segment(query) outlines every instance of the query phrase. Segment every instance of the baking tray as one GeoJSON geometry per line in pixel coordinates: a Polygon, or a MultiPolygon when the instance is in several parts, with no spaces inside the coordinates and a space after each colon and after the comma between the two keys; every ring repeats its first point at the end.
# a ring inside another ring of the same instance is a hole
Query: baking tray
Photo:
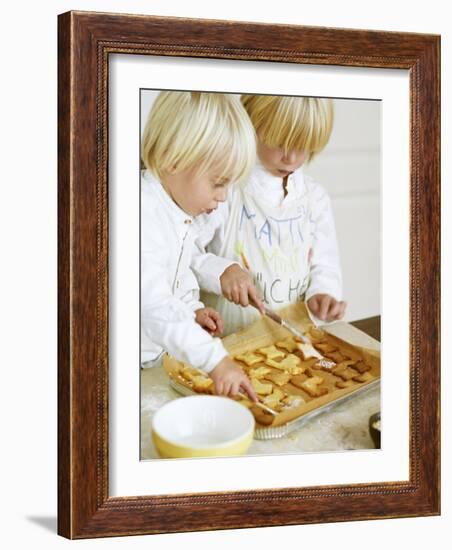
{"type": "MultiPolygon", "coordinates": [[[[338,398],[324,405],[303,414],[295,419],[288,422],[280,426],[272,427],[259,427],[255,429],[254,438],[258,440],[267,440],[278,439],[286,436],[295,430],[299,429],[307,422],[320,414],[326,413],[340,404],[347,402],[372,390],[380,386],[380,379],[376,379],[352,392],[338,398]]],[[[170,386],[181,395],[188,396],[196,394],[196,392],[173,379],[169,377],[170,386]]]]}

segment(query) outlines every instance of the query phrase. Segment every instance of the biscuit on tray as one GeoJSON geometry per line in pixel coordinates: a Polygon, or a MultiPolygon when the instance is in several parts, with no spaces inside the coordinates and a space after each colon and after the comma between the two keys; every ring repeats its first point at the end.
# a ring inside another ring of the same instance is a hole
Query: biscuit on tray
{"type": "Polygon", "coordinates": [[[282,386],[286,384],[290,381],[292,375],[286,372],[274,372],[272,373],[265,375],[265,379],[270,381],[278,386],[282,386]]]}
{"type": "Polygon", "coordinates": [[[338,348],[332,344],[331,344],[327,342],[322,342],[324,343],[314,343],[314,347],[319,351],[324,354],[336,351],[338,350],[338,348]]]}
{"type": "Polygon", "coordinates": [[[260,379],[264,377],[266,375],[271,372],[271,369],[265,366],[261,366],[253,369],[250,369],[248,372],[249,377],[252,378],[260,379]]]}
{"type": "Polygon", "coordinates": [[[364,361],[360,360],[361,361],[355,361],[354,365],[353,363],[353,368],[359,372],[361,374],[362,374],[371,370],[371,366],[366,364],[364,361]]]}
{"type": "Polygon", "coordinates": [[[268,395],[263,399],[263,403],[267,406],[273,409],[278,408],[282,399],[285,397],[285,393],[279,388],[275,388],[272,393],[268,395]]]}
{"type": "Polygon", "coordinates": [[[355,381],[361,383],[367,382],[373,379],[372,375],[368,372],[365,372],[357,376],[354,376],[353,379],[355,381]]]}
{"type": "Polygon", "coordinates": [[[342,366],[337,366],[332,369],[332,373],[336,376],[340,378],[345,381],[351,379],[355,376],[356,376],[356,371],[350,367],[346,365],[342,364],[342,366]]]}
{"type": "Polygon", "coordinates": [[[273,389],[273,385],[270,383],[263,383],[259,381],[259,380],[255,378],[251,378],[251,383],[253,387],[253,388],[258,395],[268,395],[272,393],[273,389]]]}
{"type": "Polygon", "coordinates": [[[249,352],[248,350],[248,352],[235,356],[235,359],[237,359],[241,361],[247,365],[247,366],[251,366],[258,363],[263,362],[263,357],[254,353],[255,352],[249,352]]]}
{"type": "Polygon", "coordinates": [[[275,345],[280,348],[284,349],[288,352],[290,353],[296,350],[297,348],[297,344],[294,340],[293,338],[288,338],[284,340],[276,343],[275,345]]]}
{"type": "Polygon", "coordinates": [[[266,347],[260,348],[256,351],[261,354],[266,356],[267,359],[275,359],[285,357],[285,353],[282,351],[276,348],[275,345],[274,345],[266,347]]]}
{"type": "Polygon", "coordinates": [[[299,386],[305,391],[312,397],[318,397],[324,395],[328,393],[328,388],[320,385],[323,383],[323,378],[316,376],[312,376],[314,377],[309,378],[299,386]]]}
{"type": "Polygon", "coordinates": [[[337,388],[342,389],[348,388],[355,385],[355,382],[351,379],[347,380],[343,380],[337,381],[335,385],[336,385],[337,388]]]}
{"type": "Polygon", "coordinates": [[[301,365],[300,359],[290,353],[289,355],[279,362],[269,359],[266,360],[265,364],[272,367],[283,371],[293,375],[300,374],[302,373],[304,369],[301,365]]]}
{"type": "Polygon", "coordinates": [[[181,376],[186,380],[192,383],[194,379],[198,376],[199,376],[199,373],[194,370],[193,368],[186,366],[185,366],[179,371],[181,376]]]}
{"type": "Polygon", "coordinates": [[[196,391],[201,392],[205,392],[208,390],[213,389],[213,380],[209,377],[198,375],[193,380],[193,389],[196,391]]]}

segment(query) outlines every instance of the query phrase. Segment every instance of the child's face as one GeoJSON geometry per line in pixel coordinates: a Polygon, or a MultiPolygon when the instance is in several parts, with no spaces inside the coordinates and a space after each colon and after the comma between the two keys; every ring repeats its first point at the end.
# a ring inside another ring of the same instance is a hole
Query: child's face
{"type": "Polygon", "coordinates": [[[283,149],[276,147],[271,147],[265,144],[258,138],[257,153],[261,163],[272,175],[281,177],[283,178],[300,167],[303,163],[306,157],[306,155],[304,151],[289,150],[286,154],[283,149]]]}
{"type": "Polygon", "coordinates": [[[191,216],[195,216],[205,213],[209,214],[218,207],[218,204],[225,201],[228,181],[220,178],[217,173],[213,170],[208,171],[200,175],[197,167],[171,174],[167,174],[164,178],[163,184],[166,190],[179,207],[191,216]]]}

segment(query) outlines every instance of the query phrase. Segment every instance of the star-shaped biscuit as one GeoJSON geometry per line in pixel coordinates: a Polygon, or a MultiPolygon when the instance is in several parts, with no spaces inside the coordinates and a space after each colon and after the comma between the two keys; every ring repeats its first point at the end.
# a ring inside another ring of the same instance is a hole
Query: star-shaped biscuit
{"type": "Polygon", "coordinates": [[[235,356],[235,359],[237,359],[245,363],[246,365],[251,366],[258,363],[263,361],[263,357],[252,352],[248,351],[248,352],[235,356]]]}
{"type": "Polygon", "coordinates": [[[268,395],[272,393],[273,389],[273,385],[270,383],[263,383],[259,381],[259,380],[255,378],[251,378],[251,383],[256,393],[260,395],[268,395]]]}
{"type": "Polygon", "coordinates": [[[256,351],[267,357],[267,359],[274,359],[282,357],[285,357],[286,354],[282,351],[277,349],[274,345],[262,348],[260,348],[256,351]]]}
{"type": "Polygon", "coordinates": [[[328,393],[328,388],[323,386],[319,386],[323,383],[323,378],[318,376],[314,376],[309,378],[299,386],[308,393],[312,397],[318,397],[328,393]]]}
{"type": "Polygon", "coordinates": [[[297,344],[292,338],[288,338],[284,340],[276,343],[275,345],[280,348],[284,349],[288,352],[290,353],[296,350],[297,348],[297,344]]]}

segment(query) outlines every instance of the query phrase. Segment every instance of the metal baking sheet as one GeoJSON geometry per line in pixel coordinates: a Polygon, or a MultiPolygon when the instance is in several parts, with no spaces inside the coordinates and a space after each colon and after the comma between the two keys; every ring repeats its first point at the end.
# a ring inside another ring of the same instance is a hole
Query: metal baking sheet
{"type": "MultiPolygon", "coordinates": [[[[281,438],[302,427],[307,422],[318,415],[328,412],[335,407],[367,392],[380,386],[380,380],[379,378],[371,382],[346,395],[306,413],[295,419],[281,426],[273,427],[264,427],[255,429],[254,438],[258,440],[268,440],[281,438]]],[[[172,388],[182,395],[189,396],[196,393],[191,389],[171,378],[170,379],[170,384],[172,388]]]]}

